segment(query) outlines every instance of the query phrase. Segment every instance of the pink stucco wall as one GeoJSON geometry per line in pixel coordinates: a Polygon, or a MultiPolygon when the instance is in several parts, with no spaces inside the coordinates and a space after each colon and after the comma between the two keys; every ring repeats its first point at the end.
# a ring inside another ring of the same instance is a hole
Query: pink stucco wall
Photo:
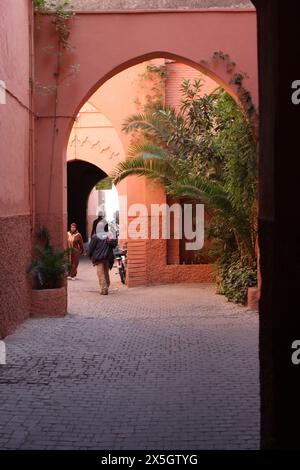
{"type": "Polygon", "coordinates": [[[180,107],[180,103],[182,96],[180,92],[180,87],[183,79],[185,78],[189,79],[192,83],[196,80],[200,79],[202,84],[201,93],[204,94],[209,94],[213,92],[219,85],[216,81],[212,79],[198,70],[186,64],[182,63],[178,61],[167,61],[168,76],[166,82],[166,105],[174,107],[177,109],[180,107]]]}
{"type": "MultiPolygon", "coordinates": [[[[237,64],[239,69],[249,73],[246,82],[257,104],[257,57],[256,34],[256,15],[254,11],[214,11],[181,12],[97,13],[78,14],[72,22],[71,42],[75,49],[65,55],[63,69],[61,74],[57,100],[58,104],[54,145],[44,145],[52,141],[54,120],[53,115],[55,97],[51,94],[37,96],[36,105],[39,117],[36,128],[37,135],[36,152],[36,211],[37,221],[43,222],[47,221],[56,244],[62,245],[65,239],[66,221],[66,148],[73,121],[82,105],[100,86],[117,73],[141,61],[155,57],[180,58],[182,62],[191,64],[215,77],[234,94],[234,89],[230,88],[230,77],[223,63],[208,63],[204,66],[201,60],[209,60],[215,51],[225,50],[237,64]],[[70,67],[75,64],[80,64],[80,71],[74,76],[70,76],[70,67]],[[45,175],[51,175],[48,179],[45,175]]],[[[44,16],[41,29],[36,34],[37,81],[43,84],[53,84],[53,73],[55,69],[55,58],[45,54],[43,48],[55,43],[56,39],[51,22],[51,18],[44,16]]]]}
{"type": "Polygon", "coordinates": [[[29,214],[30,209],[29,198],[28,170],[29,164],[29,124],[30,91],[29,78],[30,74],[28,8],[29,0],[16,0],[14,8],[11,8],[11,0],[2,0],[1,5],[0,28],[0,79],[6,83],[6,105],[0,105],[1,158],[0,163],[0,173],[6,177],[1,179],[0,192],[0,212],[2,217],[23,214],[29,214]]]}
{"type": "Polygon", "coordinates": [[[92,99],[82,107],[73,126],[68,144],[67,155],[67,161],[78,160],[86,161],[95,165],[102,169],[105,173],[109,174],[116,165],[125,158],[125,154],[123,146],[118,133],[116,129],[106,114],[116,113],[116,109],[112,108],[112,112],[108,113],[103,112],[102,106],[95,107],[92,103],[92,99]]]}
{"type": "Polygon", "coordinates": [[[32,121],[30,110],[31,104],[30,79],[32,64],[30,58],[31,49],[30,34],[31,10],[32,2],[28,0],[14,0],[14,6],[11,0],[1,0],[0,29],[0,79],[6,83],[6,104],[0,104],[0,172],[1,177],[0,196],[0,338],[12,331],[19,322],[26,318],[29,312],[30,290],[26,274],[26,267],[31,250],[31,223],[32,201],[31,193],[32,171],[32,140],[30,140],[32,121]]]}

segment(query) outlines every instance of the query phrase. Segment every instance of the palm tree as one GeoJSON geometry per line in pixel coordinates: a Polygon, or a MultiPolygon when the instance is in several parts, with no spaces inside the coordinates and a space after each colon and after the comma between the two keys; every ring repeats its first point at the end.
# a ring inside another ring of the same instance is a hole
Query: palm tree
{"type": "Polygon", "coordinates": [[[255,248],[252,242],[252,229],[251,224],[246,215],[241,211],[236,209],[230,200],[230,196],[222,184],[208,180],[200,176],[190,174],[187,170],[186,165],[169,154],[165,149],[153,144],[145,143],[135,147],[136,153],[136,157],[131,157],[120,163],[115,170],[112,176],[114,184],[118,184],[127,177],[134,175],[145,177],[154,181],[164,186],[167,194],[179,199],[184,197],[200,200],[213,212],[213,214],[223,221],[223,225],[231,232],[234,237],[241,256],[249,256],[252,260],[255,256],[255,248]]]}

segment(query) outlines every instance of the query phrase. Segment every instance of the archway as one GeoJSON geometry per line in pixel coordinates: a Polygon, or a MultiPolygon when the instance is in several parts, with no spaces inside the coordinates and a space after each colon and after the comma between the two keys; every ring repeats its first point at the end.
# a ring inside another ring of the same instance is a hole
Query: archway
{"type": "MultiPolygon", "coordinates": [[[[224,82],[220,79],[214,80],[203,72],[203,68],[168,53],[168,58],[162,57],[146,61],[138,62],[139,58],[133,60],[134,64],[117,73],[106,81],[91,95],[79,111],[69,141],[67,159],[78,158],[97,165],[109,175],[118,163],[124,160],[130,146],[131,136],[126,135],[122,130],[123,124],[128,117],[142,111],[141,101],[146,100],[151,92],[151,82],[146,79],[149,75],[149,70],[167,71],[167,78],[163,85],[163,99],[166,105],[179,109],[181,97],[180,90],[183,78],[193,80],[198,79],[202,81],[201,93],[210,94],[224,82]]],[[[207,255],[209,243],[205,245],[205,249],[195,257],[193,252],[187,256],[183,255],[182,250],[183,244],[174,239],[168,240],[153,240],[149,239],[130,240],[129,249],[127,281],[129,286],[182,282],[213,282],[215,278],[213,271],[213,263],[207,255]],[[150,269],[152,258],[156,260],[156,269],[150,269]]],[[[135,204],[143,204],[150,210],[152,204],[163,204],[167,203],[166,195],[163,189],[158,187],[154,188],[149,181],[131,177],[129,181],[125,180],[119,195],[127,197],[128,205],[135,204]]],[[[126,225],[130,224],[127,212],[121,211],[121,217],[125,218],[126,225]]],[[[151,227],[151,216],[145,219],[145,225],[151,227]]],[[[231,94],[240,105],[239,100],[231,89],[231,94]]]]}
{"type": "MultiPolygon", "coordinates": [[[[59,85],[54,96],[50,94],[36,94],[36,110],[38,117],[36,125],[36,155],[35,190],[36,223],[49,226],[54,244],[61,246],[65,244],[66,221],[67,217],[66,174],[65,166],[67,145],[72,126],[79,110],[97,88],[118,72],[137,62],[156,57],[179,58],[212,76],[235,93],[238,85],[233,83],[234,70],[230,70],[225,60],[213,60],[215,51],[225,51],[236,64],[236,73],[240,70],[248,74],[244,84],[252,93],[254,104],[258,101],[256,29],[256,10],[229,10],[168,11],[89,13],[77,13],[72,26],[72,50],[66,53],[61,67],[59,85]],[[74,64],[80,64],[80,73],[71,74],[74,64]],[[98,60],[99,51],[102,51],[101,60],[98,60]],[[145,24],[147,24],[147,34],[145,34],[145,24]]],[[[38,73],[36,79],[39,83],[52,84],[54,61],[45,56],[45,48],[56,39],[49,15],[45,15],[41,20],[41,26],[36,35],[36,60],[38,73]]]]}
{"type": "Polygon", "coordinates": [[[107,176],[100,168],[86,161],[75,160],[71,161],[68,161],[67,166],[68,195],[68,228],[72,222],[77,222],[78,229],[82,236],[84,241],[87,241],[88,236],[87,231],[87,208],[88,198],[92,190],[96,184],[107,176]]]}

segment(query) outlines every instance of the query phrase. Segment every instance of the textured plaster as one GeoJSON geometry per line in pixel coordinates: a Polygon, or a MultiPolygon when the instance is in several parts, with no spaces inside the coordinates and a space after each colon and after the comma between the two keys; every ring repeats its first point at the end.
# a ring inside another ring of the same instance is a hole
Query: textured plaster
{"type": "Polygon", "coordinates": [[[29,281],[26,274],[26,269],[29,259],[31,250],[30,235],[30,216],[16,216],[14,217],[0,218],[0,321],[0,338],[4,337],[13,331],[17,325],[29,316],[30,294],[31,290],[29,281]]]}

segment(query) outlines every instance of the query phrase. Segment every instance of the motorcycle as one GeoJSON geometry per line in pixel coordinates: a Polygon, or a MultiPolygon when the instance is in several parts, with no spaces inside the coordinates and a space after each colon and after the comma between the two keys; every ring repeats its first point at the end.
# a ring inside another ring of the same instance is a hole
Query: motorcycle
{"type": "Polygon", "coordinates": [[[123,250],[119,248],[117,252],[116,250],[115,256],[117,261],[119,274],[120,276],[121,281],[124,285],[126,282],[126,270],[127,254],[127,250],[123,250]]]}

